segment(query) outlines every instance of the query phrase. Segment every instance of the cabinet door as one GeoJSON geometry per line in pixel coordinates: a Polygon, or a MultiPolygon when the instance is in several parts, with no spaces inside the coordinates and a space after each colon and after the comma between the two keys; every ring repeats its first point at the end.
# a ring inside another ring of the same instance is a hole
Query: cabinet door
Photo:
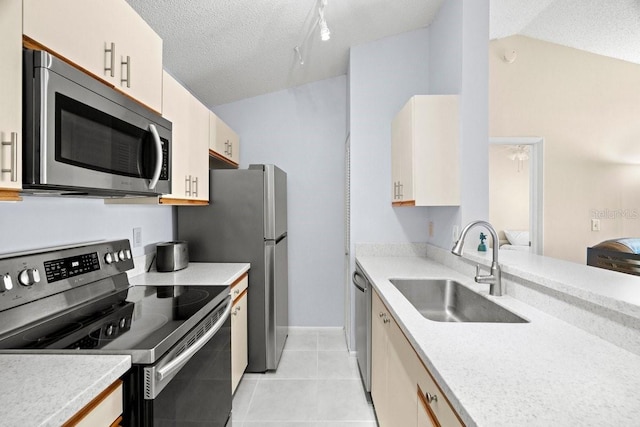
{"type": "Polygon", "coordinates": [[[387,355],[388,339],[386,329],[388,314],[382,302],[376,292],[374,291],[372,295],[372,329],[371,337],[372,341],[371,354],[371,394],[377,417],[381,427],[391,426],[389,417],[389,413],[387,389],[387,355]]]}
{"type": "Polygon", "coordinates": [[[232,370],[232,392],[235,392],[237,386],[240,381],[248,363],[247,307],[248,292],[244,292],[240,298],[235,302],[232,309],[231,330],[232,337],[231,338],[232,370]]]}
{"type": "Polygon", "coordinates": [[[236,166],[239,164],[239,137],[228,125],[213,113],[210,114],[210,128],[211,136],[209,148],[218,157],[236,166]]]}
{"type": "Polygon", "coordinates": [[[209,111],[178,82],[168,74],[164,72],[163,81],[163,116],[172,122],[172,163],[171,167],[172,193],[162,197],[173,199],[208,200],[208,167],[209,111]]]}
{"type": "Polygon", "coordinates": [[[392,125],[392,178],[394,182],[394,195],[393,202],[405,202],[413,199],[413,171],[412,148],[412,134],[413,102],[409,101],[403,108],[394,118],[392,125]]]}
{"type": "Polygon", "coordinates": [[[421,395],[418,404],[418,410],[420,411],[424,409],[428,416],[432,417],[433,424],[451,427],[463,427],[463,426],[452,407],[449,404],[447,400],[438,387],[428,371],[416,355],[415,360],[415,379],[417,377],[418,391],[421,395]]]}
{"type": "MultiPolygon", "coordinates": [[[[2,60],[0,64],[0,113],[0,167],[0,189],[20,190],[22,185],[22,172],[21,168],[22,160],[21,150],[22,144],[22,21],[22,4],[20,0],[0,0],[0,56],[2,60]]],[[[15,194],[7,199],[17,200],[19,196],[15,194]]]]}
{"type": "Polygon", "coordinates": [[[417,423],[417,416],[416,411],[417,399],[415,373],[413,372],[415,352],[392,317],[388,325],[389,338],[388,342],[387,385],[387,397],[390,410],[393,415],[393,426],[415,427],[417,423]]]}
{"type": "Polygon", "coordinates": [[[55,54],[62,57],[154,110],[161,111],[162,103],[162,40],[137,14],[124,0],[24,0],[24,11],[23,30],[24,34],[55,54]]]}

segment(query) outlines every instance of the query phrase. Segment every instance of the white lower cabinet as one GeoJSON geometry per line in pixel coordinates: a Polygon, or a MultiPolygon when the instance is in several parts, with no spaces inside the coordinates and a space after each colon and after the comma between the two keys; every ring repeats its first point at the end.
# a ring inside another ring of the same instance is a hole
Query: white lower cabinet
{"type": "Polygon", "coordinates": [[[233,304],[231,314],[231,350],[232,358],[231,362],[232,368],[232,391],[234,393],[241,379],[248,364],[248,319],[247,315],[248,283],[248,277],[246,274],[233,284],[230,291],[233,299],[233,304]]]}
{"type": "Polygon", "coordinates": [[[374,290],[372,301],[372,367],[371,394],[380,427],[432,427],[462,427],[463,425],[449,404],[400,328],[376,292],[374,290]]]}
{"type": "Polygon", "coordinates": [[[123,406],[123,385],[121,380],[118,380],[110,386],[78,413],[63,425],[63,427],[110,427],[119,426],[122,420],[123,406]]]}

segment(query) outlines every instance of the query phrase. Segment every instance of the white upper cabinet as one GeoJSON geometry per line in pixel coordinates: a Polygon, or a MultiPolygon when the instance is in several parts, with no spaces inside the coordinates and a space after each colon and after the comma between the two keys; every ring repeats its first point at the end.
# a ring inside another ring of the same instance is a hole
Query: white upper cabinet
{"type": "Polygon", "coordinates": [[[207,202],[209,197],[209,165],[208,158],[209,136],[209,110],[178,82],[168,74],[164,72],[163,97],[163,116],[172,122],[171,172],[172,188],[172,193],[162,197],[162,203],[173,203],[181,200],[202,201],[207,202]]]}
{"type": "Polygon", "coordinates": [[[239,164],[239,137],[229,126],[213,113],[210,113],[210,137],[209,148],[211,157],[218,160],[228,167],[233,167],[237,168],[239,164]]]}
{"type": "Polygon", "coordinates": [[[392,123],[392,202],[394,206],[455,206],[460,204],[459,137],[458,95],[418,95],[411,98],[395,117],[392,123]]]}
{"type": "Polygon", "coordinates": [[[0,200],[20,200],[17,191],[22,187],[22,156],[21,152],[22,142],[22,4],[20,0],[0,0],[0,55],[2,59],[0,63],[0,123],[0,200]]]}
{"type": "Polygon", "coordinates": [[[160,113],[162,106],[162,40],[124,0],[24,0],[24,35],[41,47],[63,58],[150,108],[160,113]]]}

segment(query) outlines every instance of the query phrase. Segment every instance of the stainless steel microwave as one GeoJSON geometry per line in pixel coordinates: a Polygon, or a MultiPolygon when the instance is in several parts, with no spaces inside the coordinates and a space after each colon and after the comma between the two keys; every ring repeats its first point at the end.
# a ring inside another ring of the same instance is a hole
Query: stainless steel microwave
{"type": "Polygon", "coordinates": [[[23,188],[26,193],[39,194],[56,194],[76,196],[115,197],[155,195],[171,193],[171,123],[156,113],[140,105],[133,100],[46,52],[24,49],[23,66],[24,79],[23,92],[23,188]]]}

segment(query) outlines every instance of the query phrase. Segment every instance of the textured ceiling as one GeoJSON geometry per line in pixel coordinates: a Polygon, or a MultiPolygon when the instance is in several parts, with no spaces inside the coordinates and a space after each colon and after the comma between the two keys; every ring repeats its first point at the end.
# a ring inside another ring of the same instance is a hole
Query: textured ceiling
{"type": "Polygon", "coordinates": [[[494,39],[519,34],[631,62],[640,64],[640,0],[491,0],[490,37],[494,39]]]}
{"type": "MultiPolygon", "coordinates": [[[[320,42],[318,23],[318,0],[127,0],[164,40],[164,60],[167,70],[190,89],[197,97],[209,107],[340,75],[347,74],[349,47],[427,26],[435,16],[443,0],[328,0],[325,12],[326,20],[331,31],[331,40],[320,42]],[[298,45],[305,63],[301,67],[294,50],[298,45]]],[[[520,34],[640,64],[640,0],[491,0],[490,35],[492,39],[520,34]]]]}
{"type": "Polygon", "coordinates": [[[283,89],[323,79],[347,74],[349,47],[428,26],[435,16],[443,0],[328,0],[325,10],[325,16],[332,38],[325,42],[320,41],[318,23],[318,0],[126,0],[162,38],[164,43],[164,62],[166,69],[186,86],[208,107],[283,89]],[[305,63],[301,66],[294,51],[298,45],[305,63]]]}

